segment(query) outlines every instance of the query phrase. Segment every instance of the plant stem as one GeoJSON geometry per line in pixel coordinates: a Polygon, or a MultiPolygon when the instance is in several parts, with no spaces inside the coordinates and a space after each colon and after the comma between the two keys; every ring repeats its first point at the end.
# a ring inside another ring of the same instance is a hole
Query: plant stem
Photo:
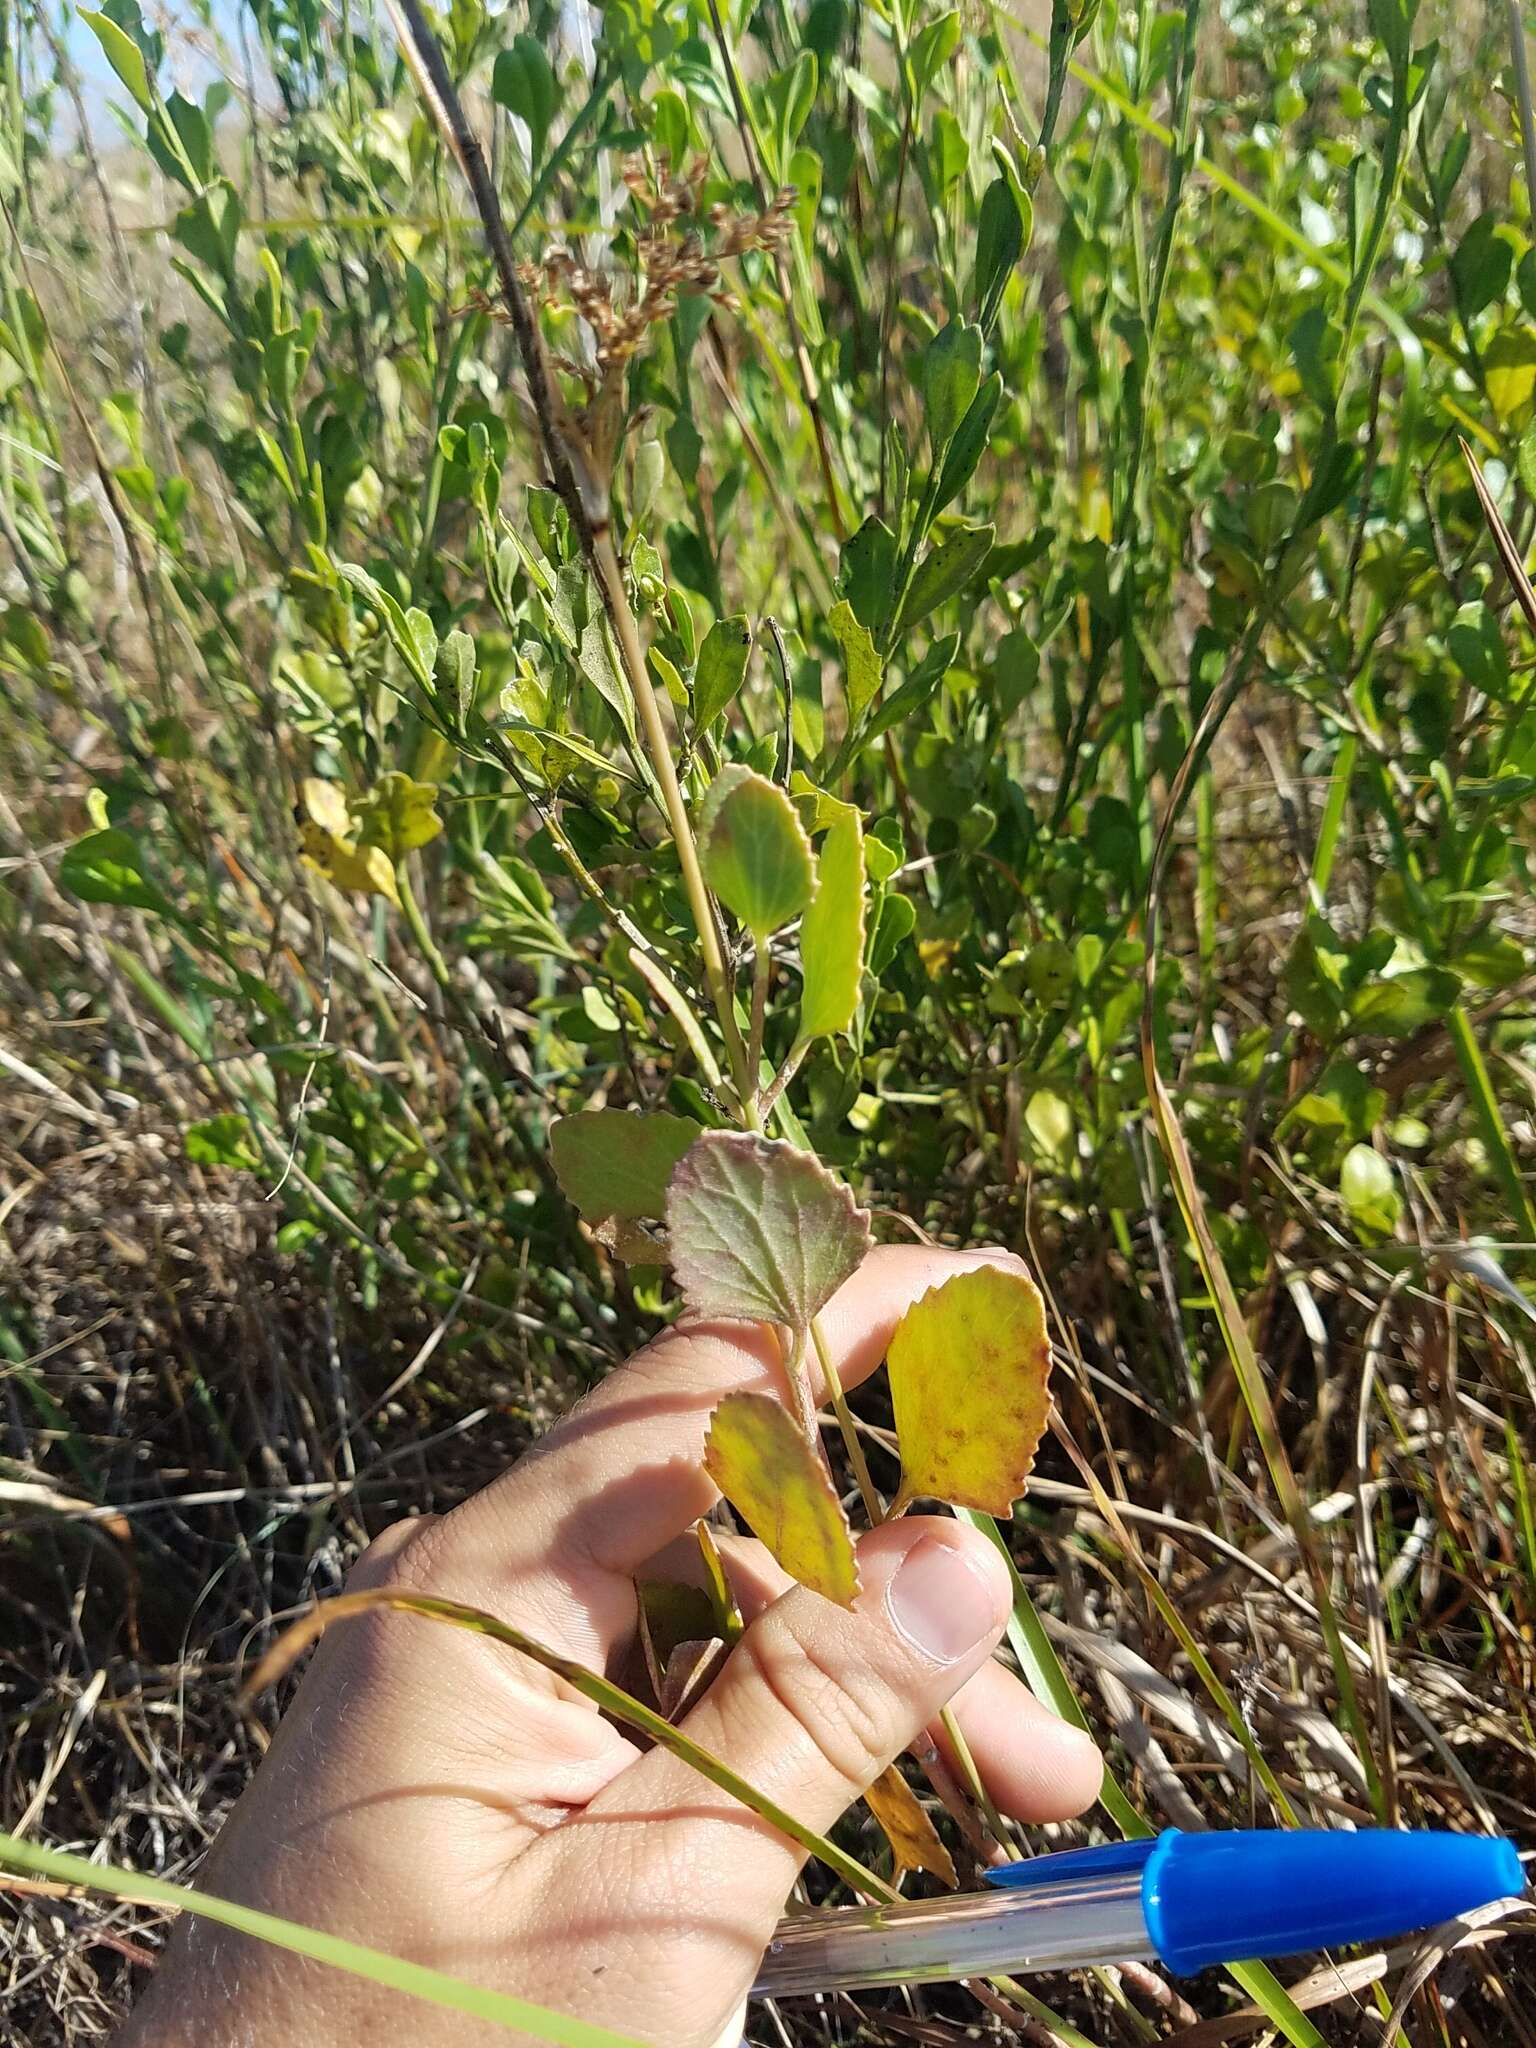
{"type": "Polygon", "coordinates": [[[518,2033],[519,2037],[582,2048],[640,2048],[631,2038],[421,1965],[205,1892],[0,1834],[0,1868],[123,1900],[183,1912],[427,2002],[518,2033]]]}
{"type": "Polygon", "coordinates": [[[794,1045],[762,1096],[758,1106],[759,1114],[764,1126],[797,1072],[809,1048],[809,1041],[801,1039],[794,1045]]]}
{"type": "Polygon", "coordinates": [[[761,1069],[767,998],[772,969],[771,950],[765,938],[756,945],[754,956],[750,1030],[747,1057],[747,1067],[755,1100],[757,1095],[761,1069]]]}
{"type": "Polygon", "coordinates": [[[1006,1822],[987,1788],[953,1709],[947,1705],[941,1711],[940,1720],[992,1837],[1001,1848],[1011,1854],[1017,1847],[1006,1822]]]}
{"type": "MultiPolygon", "coordinates": [[[[783,305],[807,415],[810,422],[827,499],[827,510],[836,539],[842,543],[847,531],[832,464],[830,446],[815,373],[794,307],[792,285],[781,249],[774,248],[771,258],[783,305]]],[[[760,207],[766,210],[770,201],[761,167],[761,142],[740,79],[716,0],[709,0],[709,13],[718,51],[725,71],[737,119],[738,133],[760,207]]]]}
{"type": "Polygon", "coordinates": [[[607,527],[593,534],[592,559],[636,703],[649,754],[660,785],[697,934],[705,976],[724,1038],[732,1079],[745,1121],[757,1128],[755,1076],[735,1018],[734,1003],[718,925],[703,876],[695,841],[658,702],[650,682],[634,616],[629,604],[607,527]]]}
{"type": "Polygon", "coordinates": [[[1483,1054],[1461,1001],[1454,1004],[1445,1019],[1489,1159],[1512,1206],[1516,1223],[1526,1241],[1536,1240],[1536,1207],[1522,1177],[1504,1127],[1483,1054]]]}
{"type": "MultiPolygon", "coordinates": [[[[888,1514],[873,1484],[855,1422],[847,1404],[837,1369],[818,1319],[812,1319],[811,1330],[826,1389],[835,1413],[871,1528],[883,1525],[888,1514]]],[[[950,1707],[944,1707],[939,1718],[972,1795],[995,1841],[1006,1850],[1013,1846],[1008,1827],[984,1783],[964,1735],[950,1707]]],[[[793,1377],[800,1382],[798,1369],[793,1377]]]]}
{"type": "Polygon", "coordinates": [[[718,927],[701,871],[684,798],[609,531],[608,481],[594,473],[589,454],[556,386],[529,303],[517,274],[515,258],[481,146],[467,120],[437,42],[417,0],[385,0],[396,20],[412,70],[464,173],[485,232],[517,344],[552,482],[564,503],[607,610],[667,812],[698,937],[705,974],[720,1025],[744,1121],[757,1128],[754,1098],[718,927]]]}
{"type": "Polygon", "coordinates": [[[836,1416],[871,1528],[880,1526],[886,1520],[886,1511],[872,1481],[854,1419],[848,1407],[839,1376],[819,1318],[813,1318],[810,1328],[825,1386],[836,1416]]]}
{"type": "Polygon", "coordinates": [[[1521,131],[1528,204],[1532,218],[1536,220],[1536,116],[1533,112],[1531,83],[1523,18],[1520,0],[1506,0],[1521,131]]]}

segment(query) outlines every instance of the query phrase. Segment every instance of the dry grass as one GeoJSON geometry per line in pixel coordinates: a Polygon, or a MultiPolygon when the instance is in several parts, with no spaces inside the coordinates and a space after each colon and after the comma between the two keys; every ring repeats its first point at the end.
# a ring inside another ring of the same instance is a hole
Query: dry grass
{"type": "MultiPolygon", "coordinates": [[[[25,1314],[33,1349],[0,1367],[6,1433],[0,1495],[0,1691],[6,1732],[0,1802],[9,1826],[111,1860],[185,1880],[262,1753],[268,1725],[235,1709],[240,1663],[296,1605],[335,1588],[356,1551],[391,1519],[449,1504],[505,1464],[564,1396],[542,1368],[532,1400],[527,1364],[504,1339],[482,1331],[469,1363],[456,1356],[463,1326],[433,1314],[388,1275],[362,1300],[357,1270],[342,1255],[322,1274],[275,1249],[281,1215],[250,1176],[190,1165],[175,1127],[78,1098],[93,1125],[19,1085],[0,1120],[0,1298],[25,1314]]],[[[102,2038],[154,1958],[163,1927],[157,1916],[102,1901],[66,1898],[4,1880],[0,2040],[37,2048],[102,2038]]]]}

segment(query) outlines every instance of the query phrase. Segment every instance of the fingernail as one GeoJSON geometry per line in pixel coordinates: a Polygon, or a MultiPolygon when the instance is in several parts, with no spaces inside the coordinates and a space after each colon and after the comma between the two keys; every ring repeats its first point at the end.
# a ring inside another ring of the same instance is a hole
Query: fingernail
{"type": "Polygon", "coordinates": [[[888,1617],[899,1633],[924,1656],[944,1666],[958,1661],[995,1630],[999,1619],[998,1595],[982,1571],[974,1566],[964,1551],[934,1536],[924,1536],[906,1555],[887,1588],[885,1601],[888,1617]]]}

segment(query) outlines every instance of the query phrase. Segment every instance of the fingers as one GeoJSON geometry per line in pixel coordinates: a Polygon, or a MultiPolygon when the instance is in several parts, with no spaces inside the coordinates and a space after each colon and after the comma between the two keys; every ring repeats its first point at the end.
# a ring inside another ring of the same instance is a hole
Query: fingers
{"type": "MultiPolygon", "coordinates": [[[[601,1665],[634,1628],[633,1574],[645,1560],[709,1509],[719,1496],[701,1466],[709,1416],[723,1394],[743,1388],[782,1396],[785,1383],[775,1333],[765,1326],[713,1323],[679,1326],[613,1374],[512,1471],[423,1534],[401,1565],[422,1588],[488,1608],[593,1665],[601,1665]]],[[[1015,1263],[1007,1253],[959,1253],[915,1246],[878,1247],[828,1305],[821,1321],[843,1384],[855,1385],[879,1365],[898,1320],[913,1301],[958,1270],[980,1262],[1015,1263]]]]}
{"type": "MultiPolygon", "coordinates": [[[[880,1528],[859,1543],[862,1594],[851,1612],[796,1586],[752,1622],[711,1690],[685,1723],[687,1732],[795,1818],[820,1832],[934,1719],[947,1699],[983,1665],[1001,1632],[1011,1600],[1008,1577],[991,1544],[964,1525],[948,1519],[914,1518],[880,1528]]],[[[645,1960],[611,2012],[651,2038],[645,2014],[676,2014],[669,2041],[708,2041],[746,1990],[804,1854],[792,1841],[668,1752],[658,1748],[643,1757],[562,1828],[534,1845],[517,1865],[520,1897],[570,1897],[567,1887],[603,1886],[599,1909],[617,1940],[645,1960]]]]}
{"type": "MultiPolygon", "coordinates": [[[[995,1659],[988,1659],[949,1702],[988,1789],[1002,1811],[1019,1820],[1034,1823],[1072,1818],[1092,1804],[1102,1784],[1103,1762],[1093,1738],[1063,1720],[1035,1698],[1019,1678],[995,1659]]],[[[749,1622],[794,1583],[759,1541],[729,1536],[717,1538],[734,1598],[749,1622]]],[[[703,1584],[696,1541],[685,1536],[652,1563],[660,1575],[703,1584]]],[[[928,1731],[954,1767],[959,1767],[947,1737],[936,1724],[928,1731]]]]}
{"type": "MultiPolygon", "coordinates": [[[[1019,1678],[993,1659],[979,1669],[952,1702],[953,1710],[987,1790],[1003,1813],[1028,1824],[1064,1820],[1084,1812],[1099,1795],[1105,1768],[1094,1740],[1037,1700],[1019,1678]]],[[[956,1770],[959,1763],[943,1730],[936,1725],[929,1731],[956,1770]]]]}
{"type": "MultiPolygon", "coordinates": [[[[685,1724],[689,1733],[808,1825],[823,1831],[914,1738],[989,1657],[1009,1611],[1008,1577],[989,1544],[962,1524],[935,1517],[915,1517],[875,1530],[858,1544],[862,1591],[851,1612],[797,1586],[776,1600],[750,1625],[718,1680],[685,1724]]],[[[654,1752],[610,1788],[612,1798],[665,1813],[681,1803],[684,1773],[697,1790],[696,1774],[665,1752],[654,1752]]]]}

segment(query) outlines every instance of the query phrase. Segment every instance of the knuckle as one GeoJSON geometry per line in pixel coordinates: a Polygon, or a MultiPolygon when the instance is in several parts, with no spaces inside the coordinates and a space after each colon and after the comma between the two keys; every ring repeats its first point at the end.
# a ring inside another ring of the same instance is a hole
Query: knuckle
{"type": "Polygon", "coordinates": [[[422,1554],[430,1544],[433,1532],[439,1525],[439,1518],[433,1514],[399,1520],[390,1525],[368,1545],[347,1574],[346,1587],[349,1591],[384,1589],[425,1591],[420,1575],[422,1554]]]}
{"type": "Polygon", "coordinates": [[[742,1647],[750,1656],[754,1676],[783,1713],[795,1723],[826,1764],[855,1793],[873,1780],[886,1766],[900,1743],[896,1705],[888,1686],[869,1665],[843,1655],[835,1657],[815,1626],[776,1612],[745,1634],[742,1647]]]}

